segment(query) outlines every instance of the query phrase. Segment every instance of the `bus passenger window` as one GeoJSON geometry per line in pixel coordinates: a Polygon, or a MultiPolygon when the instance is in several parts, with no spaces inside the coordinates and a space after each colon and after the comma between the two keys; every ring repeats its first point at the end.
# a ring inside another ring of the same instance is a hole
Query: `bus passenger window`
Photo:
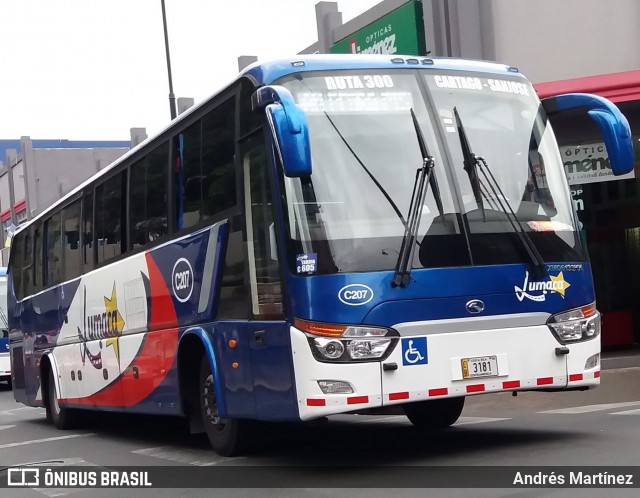
{"type": "Polygon", "coordinates": [[[73,203],[62,210],[64,227],[63,234],[64,265],[63,274],[63,280],[67,281],[76,278],[81,274],[81,265],[79,241],[80,219],[80,199],[73,203]]]}
{"type": "Polygon", "coordinates": [[[175,139],[173,147],[176,160],[174,170],[176,229],[179,230],[193,226],[222,212],[236,205],[236,186],[234,161],[235,141],[235,97],[231,97],[209,112],[202,120],[195,123],[185,130],[175,139]]]}
{"type": "Polygon", "coordinates": [[[235,108],[235,99],[229,99],[204,117],[202,123],[202,190],[203,194],[202,213],[202,218],[206,219],[236,205],[236,184],[234,158],[235,146],[234,138],[235,108]]]}
{"type": "Polygon", "coordinates": [[[167,204],[168,142],[153,151],[145,158],[131,166],[130,179],[130,205],[132,248],[140,247],[161,237],[167,233],[167,204]]]}
{"type": "Polygon", "coordinates": [[[96,213],[95,218],[97,242],[98,263],[102,263],[120,255],[124,252],[124,228],[126,204],[122,194],[126,170],[99,185],[96,189],[96,213]]]}
{"type": "Polygon", "coordinates": [[[46,273],[46,286],[52,286],[61,282],[62,274],[62,256],[61,213],[57,212],[45,223],[46,241],[46,262],[47,266],[46,273]]]}
{"type": "Polygon", "coordinates": [[[22,282],[24,295],[27,296],[33,294],[33,243],[32,228],[28,228],[25,233],[25,245],[24,250],[23,271],[22,282]]]}
{"type": "Polygon", "coordinates": [[[24,296],[22,289],[22,273],[24,253],[24,240],[25,236],[24,231],[14,235],[11,245],[10,271],[11,273],[15,295],[17,300],[21,300],[24,296]]]}
{"type": "Polygon", "coordinates": [[[43,286],[43,228],[42,224],[38,223],[34,231],[34,244],[35,248],[34,257],[35,262],[34,283],[34,292],[36,293],[42,290],[43,286]]]}
{"type": "Polygon", "coordinates": [[[200,165],[200,151],[201,141],[200,122],[197,122],[182,133],[176,140],[176,149],[178,160],[176,171],[176,187],[177,201],[176,205],[178,230],[195,225],[200,222],[200,214],[202,199],[202,181],[200,165]]]}
{"type": "Polygon", "coordinates": [[[93,234],[93,195],[92,193],[85,196],[83,200],[83,254],[84,254],[83,258],[85,271],[89,271],[93,269],[95,265],[94,257],[93,234]]]}

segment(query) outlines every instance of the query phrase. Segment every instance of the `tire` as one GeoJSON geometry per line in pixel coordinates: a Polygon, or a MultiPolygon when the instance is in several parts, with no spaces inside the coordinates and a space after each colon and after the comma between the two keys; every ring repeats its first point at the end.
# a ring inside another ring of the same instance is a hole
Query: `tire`
{"type": "Polygon", "coordinates": [[[53,423],[56,428],[62,430],[66,430],[75,427],[77,420],[76,412],[72,409],[61,406],[58,399],[56,391],[54,373],[50,370],[48,378],[48,383],[46,413],[47,420],[53,423]]]}
{"type": "Polygon", "coordinates": [[[454,424],[460,416],[464,407],[465,397],[454,397],[404,404],[404,410],[406,415],[413,425],[421,429],[428,430],[438,430],[446,428],[454,424]]]}
{"type": "Polygon", "coordinates": [[[245,451],[248,438],[248,421],[233,419],[224,419],[219,417],[214,378],[207,356],[203,356],[200,369],[199,394],[200,411],[205,432],[212,447],[219,455],[229,457],[239,455],[245,451]]]}

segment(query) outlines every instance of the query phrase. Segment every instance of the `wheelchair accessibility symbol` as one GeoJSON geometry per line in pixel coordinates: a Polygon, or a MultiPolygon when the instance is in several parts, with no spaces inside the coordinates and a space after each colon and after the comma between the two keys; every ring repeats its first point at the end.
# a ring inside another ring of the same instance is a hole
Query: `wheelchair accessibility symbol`
{"type": "Polygon", "coordinates": [[[402,345],[403,365],[407,366],[411,365],[428,364],[427,341],[427,337],[416,337],[412,338],[402,338],[402,345]]]}

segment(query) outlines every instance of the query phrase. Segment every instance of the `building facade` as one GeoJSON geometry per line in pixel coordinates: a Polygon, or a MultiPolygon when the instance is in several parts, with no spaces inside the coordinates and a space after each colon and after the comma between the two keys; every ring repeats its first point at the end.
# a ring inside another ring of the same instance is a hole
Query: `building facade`
{"type": "Polygon", "coordinates": [[[8,263],[8,240],[13,229],[23,222],[37,215],[85,180],[106,166],[146,138],[145,129],[133,128],[131,132],[131,141],[80,141],[58,140],[32,140],[27,135],[17,140],[0,140],[0,157],[5,158],[0,163],[0,220],[2,224],[2,266],[8,263]]]}

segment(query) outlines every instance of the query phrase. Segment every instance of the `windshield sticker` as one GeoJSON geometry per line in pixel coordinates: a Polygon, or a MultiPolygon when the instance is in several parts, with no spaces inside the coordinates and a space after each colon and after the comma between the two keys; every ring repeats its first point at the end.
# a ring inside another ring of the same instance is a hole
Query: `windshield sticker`
{"type": "Polygon", "coordinates": [[[533,301],[544,302],[548,293],[557,293],[564,299],[566,289],[571,286],[564,278],[562,270],[556,276],[550,275],[548,276],[549,280],[543,281],[529,281],[529,272],[526,271],[522,288],[514,286],[515,293],[518,300],[522,301],[526,298],[533,301]]]}
{"type": "Polygon", "coordinates": [[[369,303],[373,298],[374,294],[371,288],[362,284],[351,284],[339,289],[338,296],[339,300],[346,305],[355,306],[363,305],[369,303]]]}
{"type": "Polygon", "coordinates": [[[434,75],[434,83],[440,88],[457,89],[482,90],[483,86],[481,81],[479,78],[460,76],[434,75]]]}
{"type": "Polygon", "coordinates": [[[569,231],[574,228],[570,225],[562,222],[550,220],[551,221],[528,221],[527,224],[531,229],[532,231],[541,232],[569,231]]]}
{"type": "Polygon", "coordinates": [[[583,271],[583,264],[580,263],[576,264],[547,264],[547,272],[560,272],[565,271],[574,272],[583,271]]]}
{"type": "Polygon", "coordinates": [[[328,90],[362,89],[387,88],[394,88],[394,83],[392,77],[388,75],[352,75],[350,76],[331,76],[325,77],[326,86],[328,90]]]}
{"type": "Polygon", "coordinates": [[[363,112],[407,111],[414,107],[413,98],[410,92],[406,92],[394,90],[374,91],[331,91],[324,94],[317,92],[299,92],[296,97],[297,104],[307,113],[363,112]]]}
{"type": "Polygon", "coordinates": [[[477,77],[442,75],[433,75],[434,84],[439,88],[483,91],[487,89],[493,92],[508,93],[517,95],[530,96],[529,89],[527,84],[521,82],[508,80],[486,79],[486,80],[477,77]]]}
{"type": "Polygon", "coordinates": [[[304,254],[298,254],[296,257],[296,270],[297,274],[306,273],[304,274],[315,273],[317,270],[317,253],[308,253],[304,254]]]}

